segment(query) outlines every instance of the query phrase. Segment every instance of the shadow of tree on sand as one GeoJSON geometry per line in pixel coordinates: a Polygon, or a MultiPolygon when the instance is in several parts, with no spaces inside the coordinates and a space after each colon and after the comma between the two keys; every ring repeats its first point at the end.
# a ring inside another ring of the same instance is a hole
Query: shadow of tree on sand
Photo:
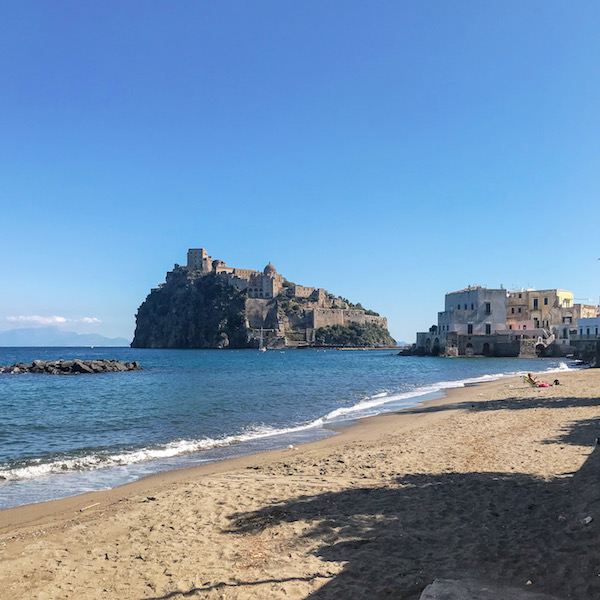
{"type": "Polygon", "coordinates": [[[271,583],[281,583],[293,581],[310,581],[319,577],[318,574],[304,577],[294,577],[274,579],[269,579],[254,581],[250,581],[224,582],[219,582],[215,584],[209,584],[198,587],[193,587],[185,591],[179,590],[170,592],[161,596],[146,597],[142,600],[174,600],[178,598],[194,597],[198,598],[200,593],[207,593],[216,590],[225,590],[228,588],[251,587],[271,583]]]}
{"type": "Polygon", "coordinates": [[[422,589],[436,578],[453,577],[484,578],[564,598],[587,600],[600,596],[600,477],[600,449],[596,449],[573,477],[544,481],[525,474],[488,473],[412,475],[399,478],[390,486],[364,487],[300,498],[254,512],[231,515],[231,533],[258,533],[282,522],[306,521],[311,528],[297,543],[319,542],[317,554],[324,560],[344,563],[342,571],[311,595],[311,599],[370,598],[418,599],[422,589]],[[590,513],[598,518],[587,525],[582,519],[590,513]]]}
{"type": "MultiPolygon", "coordinates": [[[[523,410],[541,408],[564,408],[581,407],[600,406],[600,398],[596,396],[592,396],[584,398],[555,397],[544,395],[539,397],[531,398],[518,398],[516,397],[485,401],[480,399],[476,402],[466,402],[450,403],[438,406],[419,406],[402,410],[402,414],[411,415],[424,414],[456,410],[486,411],[507,410],[523,410]]],[[[544,392],[542,391],[548,388],[540,388],[540,392],[544,392]]]]}

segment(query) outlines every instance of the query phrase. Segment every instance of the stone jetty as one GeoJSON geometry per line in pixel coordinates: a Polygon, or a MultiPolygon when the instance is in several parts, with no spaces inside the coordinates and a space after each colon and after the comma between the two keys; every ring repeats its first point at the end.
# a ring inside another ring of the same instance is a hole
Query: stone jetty
{"type": "Polygon", "coordinates": [[[72,360],[64,360],[52,361],[36,360],[31,363],[16,363],[11,366],[0,366],[0,373],[11,374],[20,374],[27,373],[60,375],[61,374],[87,374],[113,372],[136,371],[143,370],[138,362],[123,362],[116,360],[99,359],[93,360],[85,360],[76,359],[72,360]]]}

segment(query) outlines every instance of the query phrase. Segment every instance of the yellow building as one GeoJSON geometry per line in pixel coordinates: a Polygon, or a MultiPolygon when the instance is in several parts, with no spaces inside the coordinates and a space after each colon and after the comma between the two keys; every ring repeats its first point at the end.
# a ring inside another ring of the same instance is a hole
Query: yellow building
{"type": "Polygon", "coordinates": [[[574,310],[574,297],[573,292],[561,289],[549,289],[547,290],[530,290],[510,291],[507,298],[507,327],[514,330],[541,329],[549,330],[572,320],[565,320],[565,311],[574,310]]]}
{"type": "Polygon", "coordinates": [[[558,315],[555,309],[559,308],[573,308],[573,292],[560,289],[555,289],[551,290],[530,291],[528,294],[528,301],[531,318],[537,325],[535,326],[548,329],[557,324],[555,320],[558,315]]]}

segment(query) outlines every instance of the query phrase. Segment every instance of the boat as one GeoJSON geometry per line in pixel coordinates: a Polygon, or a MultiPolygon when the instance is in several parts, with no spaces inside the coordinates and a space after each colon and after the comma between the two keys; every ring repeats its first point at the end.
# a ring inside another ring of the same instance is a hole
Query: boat
{"type": "Polygon", "coordinates": [[[264,352],[266,351],[266,347],[264,346],[263,339],[263,329],[261,326],[260,333],[259,346],[259,350],[260,352],[264,352]]]}

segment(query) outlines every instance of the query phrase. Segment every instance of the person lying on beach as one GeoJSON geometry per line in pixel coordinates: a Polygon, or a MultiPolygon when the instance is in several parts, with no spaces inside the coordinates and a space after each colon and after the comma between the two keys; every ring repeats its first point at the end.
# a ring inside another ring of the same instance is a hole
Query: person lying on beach
{"type": "Polygon", "coordinates": [[[543,381],[538,380],[531,374],[533,373],[528,373],[526,377],[525,378],[525,382],[526,382],[533,386],[540,387],[551,387],[553,384],[543,381]]]}

